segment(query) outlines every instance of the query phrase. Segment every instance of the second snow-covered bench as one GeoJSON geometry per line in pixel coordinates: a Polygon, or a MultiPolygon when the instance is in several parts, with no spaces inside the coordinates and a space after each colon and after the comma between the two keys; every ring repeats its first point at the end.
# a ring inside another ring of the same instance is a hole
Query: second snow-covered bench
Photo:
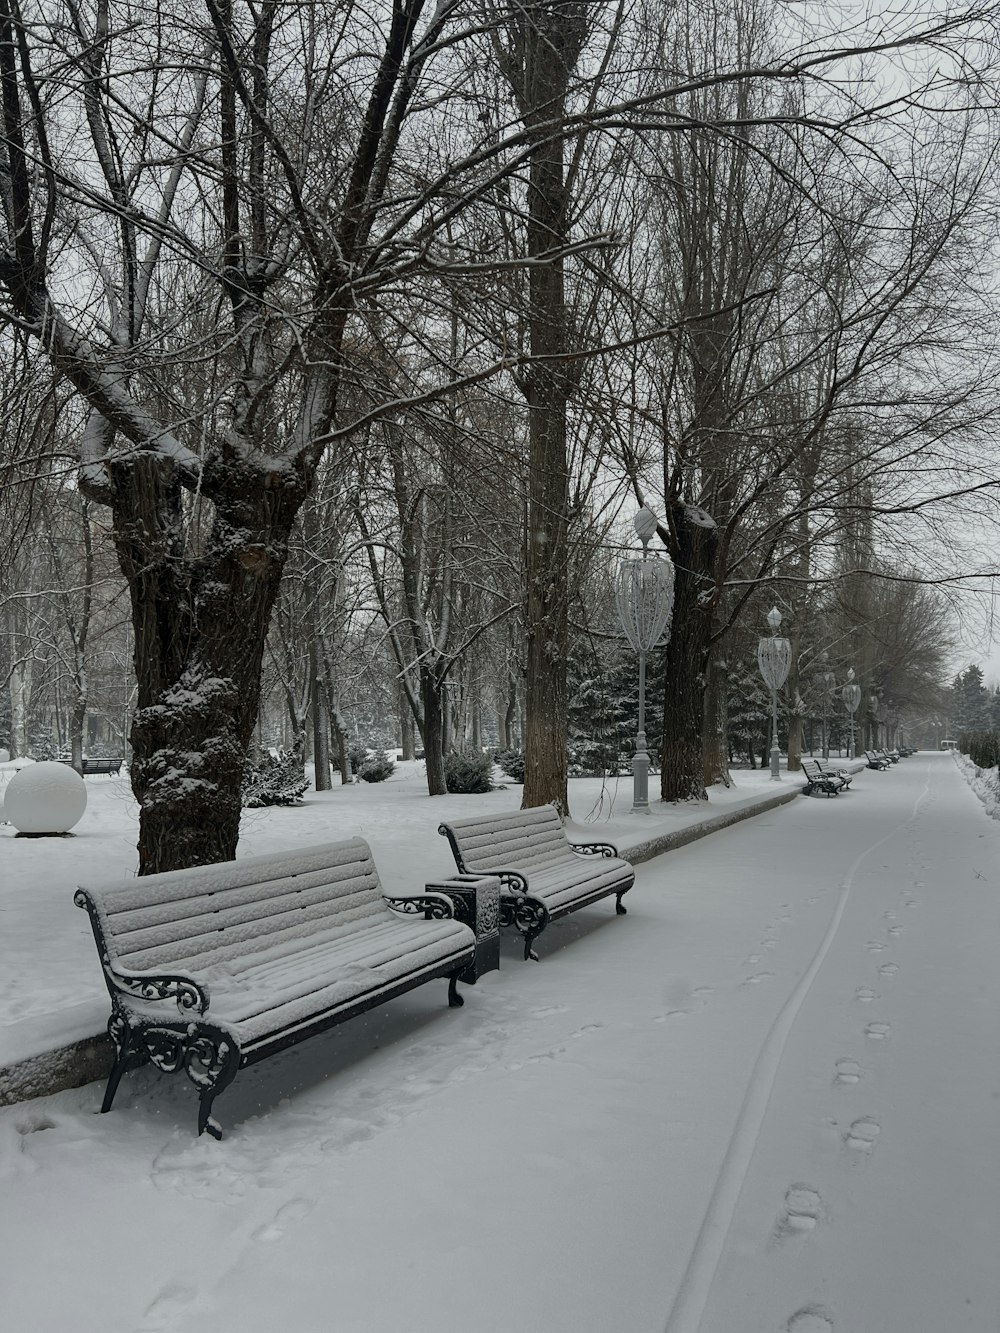
{"type": "MultiPolygon", "coordinates": [[[[170,1073],[183,1069],[200,1091],[198,1131],[222,1136],[211,1115],[212,1101],[243,1068],[437,977],[449,977],[449,1004],[462,1005],[455,982],[476,980],[477,938],[470,926],[456,920],[454,902],[462,897],[462,914],[468,915],[469,880],[458,883],[455,901],[443,891],[386,898],[366,841],[357,838],[292,852],[271,854],[150,876],[108,886],[80,886],[73,900],[89,914],[112,1003],[108,1029],[117,1051],[101,1110],[110,1110],[120,1079],[127,1070],[149,1062],[170,1073]]],[[[496,878],[475,877],[495,905],[501,888],[496,878]]]]}
{"type": "Polygon", "coordinates": [[[607,896],[615,895],[617,914],[625,915],[622,897],[634,883],[634,868],[620,857],[612,843],[569,843],[555,807],[549,805],[525,810],[454,820],[440,824],[438,832],[447,837],[460,872],[497,875],[501,881],[501,926],[515,926],[524,936],[524,959],[535,958],[532,943],[549,922],[607,896]]]}

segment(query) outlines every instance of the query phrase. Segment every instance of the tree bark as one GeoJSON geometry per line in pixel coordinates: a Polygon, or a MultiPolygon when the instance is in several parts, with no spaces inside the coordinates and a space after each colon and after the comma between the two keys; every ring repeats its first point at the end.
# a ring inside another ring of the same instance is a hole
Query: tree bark
{"type": "Polygon", "coordinates": [[[114,535],[119,562],[129,586],[135,630],[135,665],[138,697],[131,730],[131,786],[140,806],[139,875],[235,858],[240,822],[240,788],[244,761],[257,715],[263,647],[294,517],[303,496],[293,487],[266,489],[247,480],[242,497],[219,496],[203,559],[184,563],[179,557],[180,490],[172,463],[158,454],[142,453],[110,466],[114,485],[114,535]]]}
{"type": "Polygon", "coordinates": [[[714,590],[718,540],[718,530],[713,520],[701,510],[675,499],[668,499],[666,520],[670,535],[670,551],[675,567],[674,603],[670,636],[664,656],[664,712],[661,778],[661,798],[665,801],[706,800],[702,731],[712,615],[711,605],[705,601],[714,590]]]}
{"type": "Polygon", "coordinates": [[[516,62],[508,72],[526,126],[533,139],[529,161],[527,253],[533,261],[528,274],[528,334],[533,362],[526,377],[529,441],[526,583],[527,677],[525,695],[525,776],[522,809],[553,803],[563,816],[568,814],[567,687],[568,625],[568,515],[569,481],[566,414],[572,385],[563,358],[568,349],[564,262],[559,250],[569,238],[568,194],[562,141],[552,126],[564,114],[569,81],[587,34],[588,19],[583,5],[534,3],[521,8],[513,31],[516,62]]]}
{"type": "Polygon", "coordinates": [[[422,716],[420,720],[420,730],[425,752],[426,777],[429,796],[447,794],[444,766],[444,739],[445,725],[442,693],[439,684],[429,673],[422,671],[420,679],[422,706],[422,716]]]}
{"type": "Polygon", "coordinates": [[[707,686],[704,697],[703,716],[703,751],[704,779],[706,787],[717,784],[730,787],[727,717],[728,672],[726,660],[718,645],[709,653],[707,676],[707,686]]]}

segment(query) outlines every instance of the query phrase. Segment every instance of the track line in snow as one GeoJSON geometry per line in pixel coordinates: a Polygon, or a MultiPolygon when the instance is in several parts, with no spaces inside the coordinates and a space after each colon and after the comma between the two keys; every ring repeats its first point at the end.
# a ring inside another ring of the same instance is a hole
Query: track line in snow
{"type": "MultiPolygon", "coordinates": [[[[851,865],[841,885],[831,919],[811,962],[780,1010],[766,1036],[752,1070],[744,1096],[709,1202],[665,1327],[665,1333],[698,1333],[719,1263],[764,1120],[784,1050],[796,1018],[837,935],[857,873],[867,858],[916,821],[920,807],[930,792],[929,772],[923,790],[914,803],[910,815],[860,853],[851,865]]],[[[795,1313],[787,1322],[788,1333],[826,1333],[834,1327],[832,1319],[821,1307],[809,1306],[795,1313]]],[[[872,1028],[883,1027],[882,1038],[887,1037],[889,1024],[869,1024],[865,1034],[873,1037],[872,1028]]]]}

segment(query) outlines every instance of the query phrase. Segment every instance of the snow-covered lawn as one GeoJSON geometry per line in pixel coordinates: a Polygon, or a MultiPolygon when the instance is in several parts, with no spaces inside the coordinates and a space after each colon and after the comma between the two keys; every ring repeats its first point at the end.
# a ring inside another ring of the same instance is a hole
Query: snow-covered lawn
{"type": "MultiPolygon", "coordinates": [[[[0,1067],[103,1032],[109,1006],[88,919],[71,901],[77,883],[113,882],[134,876],[136,866],[137,816],[127,776],[86,778],[89,807],[70,838],[18,839],[12,826],[0,824],[0,1067]]],[[[245,810],[239,847],[241,856],[359,835],[369,840],[386,891],[415,892],[426,882],[455,871],[448,843],[435,830],[442,819],[519,806],[523,789],[515,783],[487,795],[427,797],[423,763],[401,763],[386,783],[339,786],[329,793],[310,792],[300,807],[245,810]]],[[[786,774],[781,785],[770,783],[767,772],[739,772],[731,790],[714,789],[710,801],[693,806],[663,807],[649,817],[631,816],[632,779],[571,781],[572,837],[616,840],[623,849],[661,832],[677,829],[792,786],[802,786],[786,774]]]]}
{"type": "MultiPolygon", "coordinates": [[[[195,1096],[184,1080],[145,1070],[126,1077],[111,1115],[98,1116],[98,1085],[0,1110],[0,1311],[16,1333],[148,1333],[206,1327],[233,1333],[826,1333],[991,1333],[1000,1325],[997,1015],[1000,1010],[1000,833],[948,755],[917,755],[882,774],[866,772],[837,800],[799,800],[639,867],[625,919],[604,902],[554,926],[539,939],[540,964],[521,963],[516,940],[504,946],[503,968],[467,991],[463,1010],[447,1009],[444,983],[432,984],[242,1074],[215,1106],[228,1134],[222,1143],[194,1137],[195,1096]]],[[[423,835],[404,830],[411,806],[399,797],[395,829],[368,829],[387,880],[406,868],[424,875],[423,835]]],[[[248,838],[248,852],[350,830],[344,822],[274,825],[270,811],[248,838]]],[[[355,792],[333,793],[330,811],[346,809],[355,792]]]]}

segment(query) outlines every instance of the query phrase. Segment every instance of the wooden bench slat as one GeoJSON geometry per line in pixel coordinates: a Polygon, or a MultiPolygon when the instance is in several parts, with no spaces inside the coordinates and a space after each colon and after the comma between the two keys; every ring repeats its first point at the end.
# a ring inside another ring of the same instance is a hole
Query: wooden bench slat
{"type": "Polygon", "coordinates": [[[175,921],[166,916],[162,907],[156,909],[156,919],[134,927],[121,928],[122,917],[113,915],[109,918],[115,927],[115,936],[121,953],[140,951],[164,941],[178,941],[212,931],[224,930],[257,922],[260,934],[266,934],[269,920],[296,911],[311,913],[313,919],[324,912],[331,916],[383,909],[383,896],[380,889],[373,889],[370,883],[355,881],[341,885],[333,894],[330,882],[313,885],[298,892],[284,893],[272,901],[258,895],[239,901],[232,898],[218,907],[214,906],[215,898],[186,900],[175,921]]]}
{"type": "Polygon", "coordinates": [[[253,902],[318,892],[329,892],[337,895],[366,892],[381,896],[382,887],[373,869],[355,864],[313,870],[300,875],[279,877],[273,881],[273,895],[268,892],[269,885],[266,881],[240,884],[169,900],[151,900],[145,904],[123,906],[113,903],[105,908],[107,917],[113,924],[116,936],[154,926],[162,922],[173,922],[214,910],[225,910],[253,902]]]}

